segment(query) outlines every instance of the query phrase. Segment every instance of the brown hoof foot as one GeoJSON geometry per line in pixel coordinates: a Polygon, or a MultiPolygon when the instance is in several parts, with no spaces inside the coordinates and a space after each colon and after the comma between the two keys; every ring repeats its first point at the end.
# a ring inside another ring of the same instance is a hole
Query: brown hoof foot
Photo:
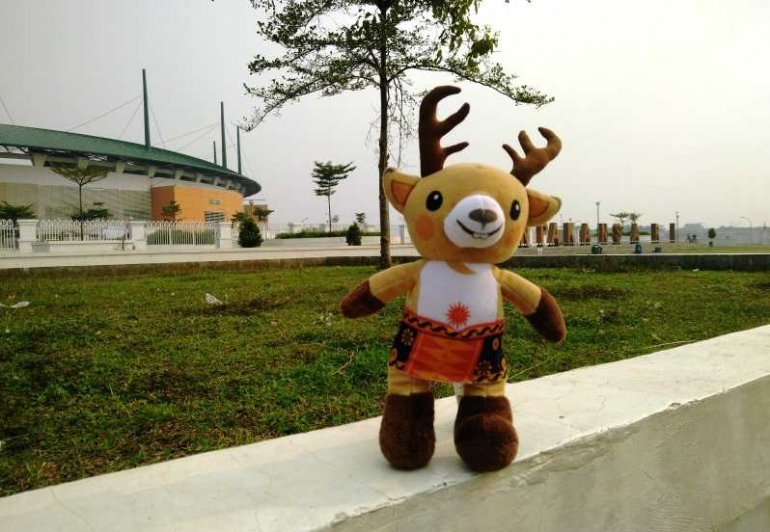
{"type": "Polygon", "coordinates": [[[422,468],[430,461],[435,449],[434,416],[434,399],[432,393],[421,393],[408,396],[394,395],[386,395],[385,408],[380,433],[380,447],[383,454],[395,469],[410,470],[422,468]]]}
{"type": "Polygon", "coordinates": [[[455,424],[454,435],[456,450],[468,467],[477,472],[497,471],[506,467],[513,461],[518,450],[518,437],[513,425],[510,405],[506,397],[484,397],[466,396],[461,399],[455,424]]]}

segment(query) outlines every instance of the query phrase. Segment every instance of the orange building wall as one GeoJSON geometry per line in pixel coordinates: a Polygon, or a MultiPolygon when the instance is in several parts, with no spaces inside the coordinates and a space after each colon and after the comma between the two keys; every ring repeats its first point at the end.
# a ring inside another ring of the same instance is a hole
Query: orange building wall
{"type": "Polygon", "coordinates": [[[172,200],[177,202],[181,207],[181,211],[176,220],[193,221],[205,221],[204,212],[224,212],[224,221],[229,221],[235,213],[242,211],[243,195],[234,191],[220,190],[182,186],[152,187],[152,220],[161,220],[166,219],[162,213],[162,207],[168,205],[172,200]]]}

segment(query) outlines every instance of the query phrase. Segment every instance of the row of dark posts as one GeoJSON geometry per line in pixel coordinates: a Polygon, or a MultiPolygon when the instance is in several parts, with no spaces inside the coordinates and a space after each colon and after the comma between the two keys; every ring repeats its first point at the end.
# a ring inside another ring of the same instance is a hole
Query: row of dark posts
{"type": "MultiPolygon", "coordinates": [[[[576,239],[574,222],[562,223],[562,230],[560,234],[557,222],[535,227],[535,242],[531,244],[529,231],[525,231],[519,247],[527,247],[531,245],[542,246],[573,246],[577,245],[587,246],[592,244],[591,231],[587,223],[580,224],[579,231],[576,239]]],[[[601,245],[606,244],[620,245],[622,241],[622,226],[619,222],[611,225],[611,233],[608,233],[608,223],[599,223],[598,228],[596,242],[601,245]]],[[[661,242],[660,233],[660,224],[652,223],[650,233],[650,243],[657,244],[661,242]]],[[[640,243],[640,236],[638,224],[633,223],[630,230],[630,244],[640,243]]],[[[670,243],[676,242],[676,224],[670,223],[668,238],[670,243]]]]}

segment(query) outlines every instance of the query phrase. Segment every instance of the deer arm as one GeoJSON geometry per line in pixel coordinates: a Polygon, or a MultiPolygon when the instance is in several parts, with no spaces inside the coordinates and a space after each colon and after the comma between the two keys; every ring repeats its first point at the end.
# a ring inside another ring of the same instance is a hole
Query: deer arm
{"type": "Polygon", "coordinates": [[[566,336],[566,326],[560,309],[554,298],[544,289],[510,271],[496,269],[496,277],[501,287],[501,292],[504,298],[512,303],[542,337],[551,342],[561,342],[566,336]]]}
{"type": "Polygon", "coordinates": [[[359,284],[346,295],[341,302],[340,307],[342,313],[345,317],[352,318],[364,317],[374,314],[395,298],[406,293],[414,287],[419,277],[419,273],[425,261],[418,261],[392,267],[376,274],[359,284]]]}

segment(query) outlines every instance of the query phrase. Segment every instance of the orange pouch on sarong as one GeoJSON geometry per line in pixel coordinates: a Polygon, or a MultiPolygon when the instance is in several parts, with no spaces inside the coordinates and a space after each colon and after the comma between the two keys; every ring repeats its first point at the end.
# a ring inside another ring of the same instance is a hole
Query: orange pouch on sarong
{"type": "Polygon", "coordinates": [[[454,339],[422,333],[418,335],[405,369],[407,373],[421,379],[451,382],[469,382],[473,380],[473,375],[483,344],[483,339],[454,339]]]}
{"type": "Polygon", "coordinates": [[[504,327],[504,320],[476,325],[459,331],[453,330],[445,324],[417,315],[407,310],[404,315],[399,330],[393,342],[389,365],[416,378],[433,381],[475,383],[491,383],[505,378],[506,364],[503,356],[501,340],[504,327]]]}

